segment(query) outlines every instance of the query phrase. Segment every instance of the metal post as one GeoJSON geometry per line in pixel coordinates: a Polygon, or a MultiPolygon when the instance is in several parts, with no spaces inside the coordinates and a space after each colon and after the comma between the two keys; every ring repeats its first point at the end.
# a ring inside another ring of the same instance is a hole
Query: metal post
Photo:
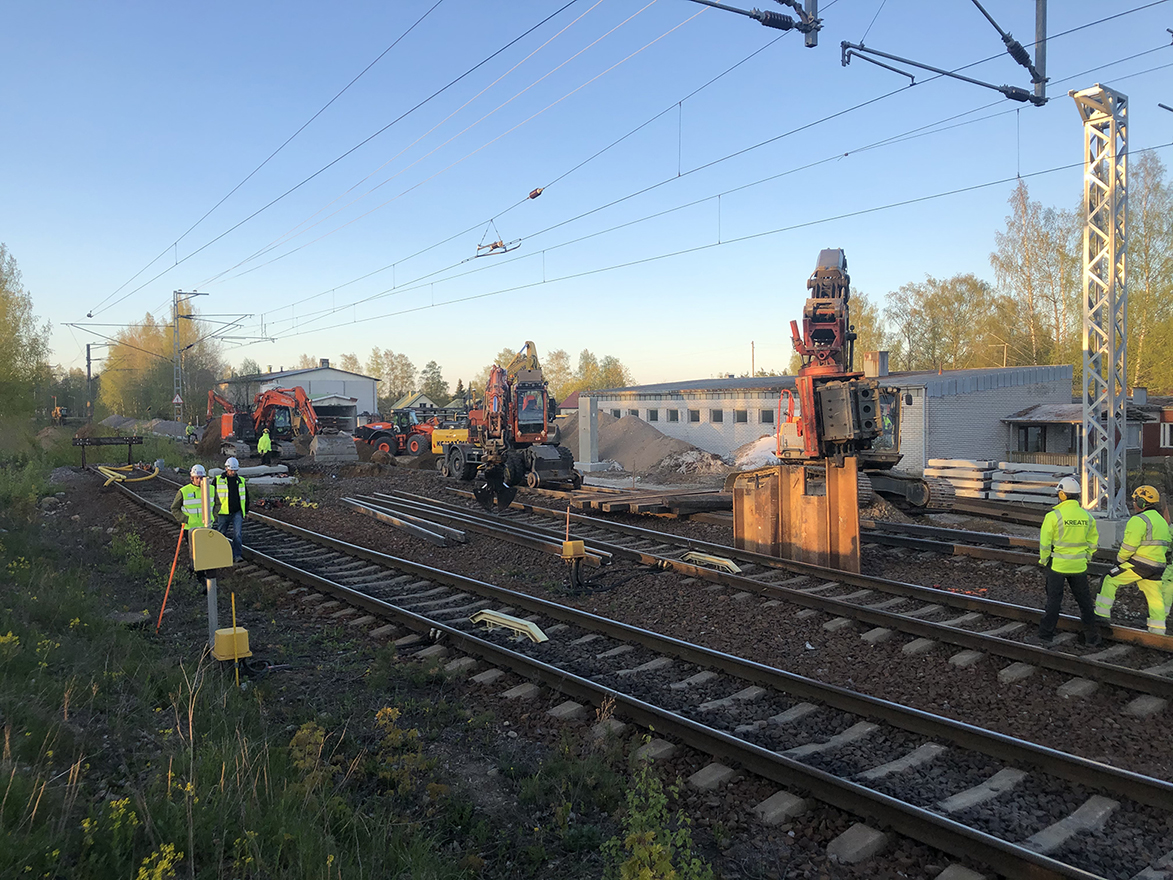
{"type": "Polygon", "coordinates": [[[86,372],[87,380],[86,403],[86,418],[87,422],[92,421],[92,384],[91,361],[91,344],[86,343],[86,372]]]}
{"type": "MultiPolygon", "coordinates": [[[[206,585],[208,613],[209,639],[208,643],[209,649],[215,648],[215,636],[218,625],[217,581],[215,577],[206,577],[206,585]]],[[[212,498],[209,486],[209,478],[205,476],[201,490],[201,512],[205,526],[209,525],[211,521],[212,498]]]]}
{"type": "Polygon", "coordinates": [[[1071,93],[1083,120],[1085,145],[1083,261],[1083,400],[1082,505],[1097,515],[1118,522],[1126,520],[1126,374],[1127,306],[1126,264],[1127,200],[1127,97],[1107,87],[1099,86],[1071,93]]]}
{"type": "Polygon", "coordinates": [[[1035,64],[1035,68],[1040,76],[1040,81],[1034,84],[1034,94],[1041,99],[1046,99],[1046,54],[1047,32],[1047,0],[1036,0],[1035,64]]]}
{"type": "MultiPolygon", "coordinates": [[[[174,392],[173,401],[181,396],[181,362],[179,320],[179,308],[181,291],[177,290],[173,292],[173,386],[174,392]]],[[[175,421],[180,421],[182,417],[182,405],[173,402],[175,421]]]]}

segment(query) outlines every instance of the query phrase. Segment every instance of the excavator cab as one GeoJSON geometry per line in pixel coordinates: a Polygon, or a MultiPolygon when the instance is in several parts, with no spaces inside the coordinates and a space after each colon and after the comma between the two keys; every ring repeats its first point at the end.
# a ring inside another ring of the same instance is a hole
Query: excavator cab
{"type": "Polygon", "coordinates": [[[516,393],[517,431],[517,439],[526,442],[540,442],[545,439],[547,406],[545,389],[540,387],[523,387],[518,388],[516,393]]]}

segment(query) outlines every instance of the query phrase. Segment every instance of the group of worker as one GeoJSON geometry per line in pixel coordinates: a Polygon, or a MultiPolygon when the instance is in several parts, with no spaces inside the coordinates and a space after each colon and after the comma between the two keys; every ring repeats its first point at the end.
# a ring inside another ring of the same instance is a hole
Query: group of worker
{"type": "Polygon", "coordinates": [[[231,541],[234,564],[242,561],[242,539],[243,521],[248,512],[249,500],[244,477],[239,475],[239,462],[234,456],[226,460],[223,473],[216,477],[208,487],[212,521],[204,521],[202,498],[207,477],[204,466],[199,464],[193,465],[189,472],[190,483],[180,488],[173,499],[171,511],[176,520],[188,529],[214,527],[231,541]]]}
{"type": "Polygon", "coordinates": [[[1040,565],[1046,567],[1046,604],[1037,635],[1044,644],[1053,643],[1065,583],[1069,585],[1081,613],[1085,643],[1092,647],[1102,641],[1096,622],[1109,621],[1118,587],[1135,583],[1147,600],[1148,608],[1147,630],[1152,633],[1166,635],[1166,619],[1173,600],[1173,581],[1165,578],[1167,555],[1170,545],[1170,527],[1160,508],[1160,493],[1152,485],[1142,485],[1133,492],[1130,499],[1134,514],[1127,523],[1115,565],[1103,579],[1099,592],[1093,604],[1086,569],[1098,547],[1099,537],[1094,518],[1080,505],[1081,484],[1073,477],[1065,477],[1057,486],[1059,502],[1044,518],[1040,532],[1040,565]]]}

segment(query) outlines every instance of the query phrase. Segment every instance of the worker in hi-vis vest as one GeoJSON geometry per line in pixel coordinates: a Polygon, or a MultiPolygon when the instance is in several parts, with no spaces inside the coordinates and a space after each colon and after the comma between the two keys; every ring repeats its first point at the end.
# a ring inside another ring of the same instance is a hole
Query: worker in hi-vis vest
{"type": "Polygon", "coordinates": [[[1045,610],[1039,625],[1038,639],[1046,645],[1053,641],[1059,617],[1065,583],[1069,585],[1081,612],[1085,644],[1092,646],[1100,644],[1101,637],[1096,627],[1096,620],[1087,577],[1087,566],[1098,545],[1098,531],[1094,519],[1080,505],[1081,484],[1073,477],[1065,477],[1059,481],[1057,488],[1059,503],[1046,514],[1041,525],[1039,564],[1047,568],[1045,610]]]}
{"type": "Polygon", "coordinates": [[[262,465],[267,466],[270,462],[272,455],[272,441],[270,435],[269,429],[265,428],[262,435],[258,440],[257,449],[262,458],[262,465]]]}
{"type": "Polygon", "coordinates": [[[225,473],[215,478],[215,499],[216,529],[231,540],[234,563],[242,562],[242,538],[243,520],[248,511],[248,500],[245,479],[238,474],[239,462],[235,457],[229,457],[225,463],[225,473]]]}
{"type": "Polygon", "coordinates": [[[1135,515],[1128,520],[1117,556],[1117,565],[1104,577],[1095,605],[1096,615],[1109,621],[1118,586],[1135,583],[1147,600],[1149,614],[1147,626],[1149,632],[1165,635],[1170,596],[1166,595],[1170,586],[1162,584],[1170,541],[1170,527],[1160,511],[1160,493],[1152,485],[1142,485],[1132,493],[1131,500],[1135,515]]]}
{"type": "Polygon", "coordinates": [[[208,524],[203,521],[202,508],[202,495],[206,472],[202,465],[198,464],[192,466],[189,474],[191,482],[179,489],[174,497],[170,510],[176,521],[184,525],[188,530],[204,527],[208,524]]]}

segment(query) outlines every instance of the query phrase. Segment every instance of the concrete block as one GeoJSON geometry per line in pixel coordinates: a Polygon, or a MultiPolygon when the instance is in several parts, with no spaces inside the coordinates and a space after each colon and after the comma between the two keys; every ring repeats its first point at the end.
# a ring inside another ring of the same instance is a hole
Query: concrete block
{"type": "Polygon", "coordinates": [[[315,609],[315,613],[321,615],[332,611],[338,608],[342,604],[336,600],[330,600],[316,605],[315,609]]]}
{"type": "Polygon", "coordinates": [[[1005,792],[1013,789],[1028,775],[1025,771],[1009,768],[1005,768],[978,785],[940,801],[937,806],[942,811],[946,813],[959,812],[990,800],[1005,792]]]}
{"type": "Polygon", "coordinates": [[[906,612],[902,612],[903,616],[914,618],[920,618],[929,616],[942,610],[944,606],[936,604],[931,604],[906,612]]]}
{"type": "Polygon", "coordinates": [[[369,637],[377,639],[389,638],[397,631],[397,627],[391,623],[372,630],[368,634],[369,637]]]}
{"type": "Polygon", "coordinates": [[[1057,689],[1057,694],[1062,697],[1067,698],[1084,698],[1089,696],[1096,692],[1099,686],[1097,682],[1091,680],[1079,678],[1075,678],[1068,681],[1061,685],[1057,689]]]}
{"type": "Polygon", "coordinates": [[[734,777],[735,773],[733,769],[718,762],[714,762],[700,769],[688,778],[688,784],[701,791],[713,791],[728,782],[734,777]]]}
{"type": "MultiPolygon", "coordinates": [[[[946,867],[943,871],[936,875],[936,880],[987,880],[987,875],[979,873],[958,864],[954,863],[946,867]]],[[[1034,566],[1023,566],[1029,570],[1034,570],[1034,566]]]]}
{"type": "Polygon", "coordinates": [[[410,647],[422,643],[425,639],[420,635],[413,633],[399,638],[394,641],[393,644],[400,648],[410,647]]]}
{"type": "Polygon", "coordinates": [[[1015,662],[999,671],[998,676],[999,683],[1006,684],[1013,683],[1025,679],[1037,671],[1037,667],[1027,663],[1019,662],[1015,662]]]}
{"type": "Polygon", "coordinates": [[[1135,698],[1125,706],[1124,712],[1129,715],[1140,718],[1145,718],[1162,711],[1168,706],[1168,700],[1151,695],[1142,695],[1135,698]]]}
{"type": "Polygon", "coordinates": [[[627,729],[628,725],[621,721],[613,717],[597,723],[592,728],[592,734],[595,739],[603,739],[610,735],[618,737],[623,735],[627,729]]]}
{"type": "Polygon", "coordinates": [[[326,600],[326,595],[319,593],[314,593],[300,597],[299,602],[306,605],[312,605],[326,600]]]}
{"type": "Polygon", "coordinates": [[[870,589],[861,589],[846,595],[836,597],[837,600],[842,601],[849,601],[853,602],[871,595],[874,591],[870,589]]]}
{"type": "Polygon", "coordinates": [[[926,638],[918,638],[902,646],[902,653],[908,656],[915,656],[924,654],[930,651],[937,645],[936,641],[926,638]]]}
{"type": "Polygon", "coordinates": [[[927,764],[949,749],[945,746],[932,742],[926,743],[900,758],[857,774],[857,778],[867,781],[873,781],[879,779],[927,764]]]}
{"type": "Polygon", "coordinates": [[[469,672],[478,665],[478,660],[473,657],[465,656],[453,660],[444,666],[444,671],[453,674],[460,674],[469,672]]]}
{"type": "Polygon", "coordinates": [[[948,661],[950,664],[959,668],[966,668],[974,666],[985,656],[983,652],[972,650],[963,650],[951,656],[948,661]]]}
{"type": "MultiPolygon", "coordinates": [[[[991,630],[985,631],[981,634],[988,636],[995,637],[999,637],[1017,632],[1026,627],[1026,623],[1020,622],[1011,622],[991,630]]],[[[962,867],[961,870],[967,870],[962,867]]]]}
{"type": "Polygon", "coordinates": [[[833,751],[843,746],[864,738],[878,729],[878,725],[868,722],[858,722],[853,726],[834,736],[822,742],[805,744],[780,752],[783,756],[796,759],[801,759],[816,754],[833,751]]]}
{"type": "Polygon", "coordinates": [[[802,815],[810,809],[810,801],[782,789],[752,808],[753,812],[764,825],[777,825],[802,815]]]}
{"type": "Polygon", "coordinates": [[[377,618],[371,615],[364,615],[353,620],[347,621],[347,626],[356,628],[365,627],[377,621],[377,618]]]}
{"type": "Polygon", "coordinates": [[[770,718],[769,722],[773,724],[782,725],[793,723],[817,711],[818,707],[812,704],[806,703],[800,703],[770,718]]]}
{"type": "Polygon", "coordinates": [[[470,681],[480,685],[486,685],[491,684],[506,674],[503,670],[495,667],[486,670],[471,677],[470,681]]]}
{"type": "Polygon", "coordinates": [[[1093,795],[1074,812],[1028,838],[1022,845],[1037,852],[1045,854],[1053,852],[1061,847],[1073,837],[1102,828],[1110,816],[1119,806],[1119,802],[1099,795],[1093,795]]]}
{"type": "Polygon", "coordinates": [[[820,613],[817,609],[808,608],[801,610],[795,615],[797,619],[803,620],[808,619],[817,615],[820,613]]]}
{"type": "Polygon", "coordinates": [[[673,659],[668,657],[659,657],[631,669],[619,670],[616,674],[620,676],[627,676],[653,672],[673,666],[673,659]]]}
{"type": "Polygon", "coordinates": [[[1085,655],[1083,659],[1104,662],[1113,662],[1133,653],[1133,646],[1125,644],[1113,644],[1105,649],[1094,653],[1085,655]]]}
{"type": "Polygon", "coordinates": [[[731,597],[732,601],[743,602],[755,596],[757,594],[744,591],[736,593],[731,597]]]}
{"type": "Polygon", "coordinates": [[[575,646],[596,641],[604,637],[600,634],[589,634],[581,637],[569,643],[570,645],[575,646]]]}
{"type": "Polygon", "coordinates": [[[634,645],[620,645],[620,646],[598,654],[596,655],[596,659],[605,659],[622,655],[635,650],[634,645]]]}
{"type": "Polygon", "coordinates": [[[874,856],[886,848],[891,840],[891,836],[861,823],[856,823],[832,841],[827,848],[828,857],[845,864],[856,864],[874,856]]]}
{"type": "Polygon", "coordinates": [[[879,644],[890,639],[894,631],[890,629],[882,627],[876,627],[862,634],[861,638],[869,644],[879,644]]]}
{"type": "Polygon", "coordinates": [[[548,710],[547,715],[555,719],[564,721],[579,720],[587,716],[587,710],[583,705],[571,700],[568,700],[548,710]]]}
{"type": "Polygon", "coordinates": [[[717,673],[710,670],[705,670],[694,675],[684,680],[673,683],[669,686],[671,690],[681,690],[707,683],[717,677],[717,673]]]}
{"type": "Polygon", "coordinates": [[[448,650],[444,645],[434,644],[417,652],[412,655],[412,659],[418,661],[426,661],[436,659],[436,660],[444,658],[448,654],[448,650]]]}
{"type": "Polygon", "coordinates": [[[331,619],[341,621],[349,617],[355,616],[360,614],[359,610],[352,607],[346,607],[337,611],[330,615],[331,619]]]}
{"type": "Polygon", "coordinates": [[[540,686],[531,682],[526,682],[504,692],[500,695],[503,699],[512,700],[529,700],[537,697],[541,692],[540,686]]]}
{"type": "Polygon", "coordinates": [[[895,597],[877,603],[866,605],[867,608],[875,610],[889,610],[909,600],[903,597],[895,597]]]}
{"type": "Polygon", "coordinates": [[[750,702],[761,698],[767,693],[764,688],[757,686],[751,686],[727,697],[702,703],[697,709],[702,712],[708,712],[729,707],[737,703],[750,702]]]}
{"type": "Polygon", "coordinates": [[[657,738],[654,738],[636,750],[635,754],[637,758],[642,759],[646,758],[652,760],[665,760],[673,755],[677,749],[676,745],[665,740],[657,738]]]}
{"type": "Polygon", "coordinates": [[[840,617],[823,624],[823,630],[830,632],[834,632],[852,628],[856,624],[852,618],[840,617]]]}

